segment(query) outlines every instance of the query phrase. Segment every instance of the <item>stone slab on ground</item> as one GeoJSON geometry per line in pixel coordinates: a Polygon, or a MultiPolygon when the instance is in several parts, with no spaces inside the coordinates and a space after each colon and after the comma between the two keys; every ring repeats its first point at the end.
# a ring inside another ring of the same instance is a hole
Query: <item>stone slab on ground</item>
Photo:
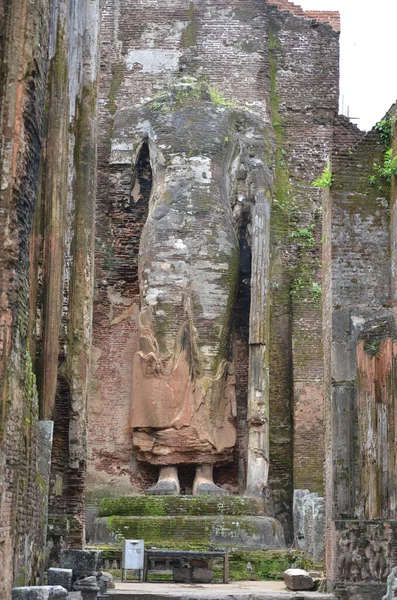
{"type": "Polygon", "coordinates": [[[68,595],[68,591],[61,586],[57,585],[55,586],[29,586],[13,588],[12,591],[12,600],[66,600],[68,595]]]}
{"type": "Polygon", "coordinates": [[[190,583],[192,579],[192,574],[193,570],[191,567],[183,566],[181,567],[177,567],[173,568],[173,578],[175,582],[182,583],[190,583]]]}
{"type": "Polygon", "coordinates": [[[101,589],[101,594],[105,593],[105,591],[113,590],[115,587],[113,575],[105,571],[101,571],[101,575],[98,583],[101,589]]]}
{"type": "Polygon", "coordinates": [[[295,591],[301,591],[312,590],[316,587],[312,577],[308,573],[308,572],[302,569],[291,568],[284,572],[284,583],[290,590],[295,591]]]}
{"type": "Polygon", "coordinates": [[[337,600],[336,595],[313,592],[292,592],[285,587],[284,582],[278,581],[242,581],[229,584],[180,584],[160,582],[156,583],[144,583],[130,582],[124,583],[116,582],[116,588],[113,592],[115,600],[169,600],[230,600],[231,596],[235,600],[337,600]]]}

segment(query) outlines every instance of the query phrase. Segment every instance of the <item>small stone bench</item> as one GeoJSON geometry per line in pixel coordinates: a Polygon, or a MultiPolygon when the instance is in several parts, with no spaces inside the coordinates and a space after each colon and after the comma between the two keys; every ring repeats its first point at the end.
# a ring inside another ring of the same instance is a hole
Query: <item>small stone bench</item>
{"type": "Polygon", "coordinates": [[[228,552],[224,551],[207,551],[161,550],[146,549],[144,552],[144,564],[142,581],[147,581],[147,577],[149,570],[149,563],[150,559],[160,559],[165,562],[177,559],[185,560],[196,559],[210,559],[222,557],[223,559],[223,582],[227,585],[229,576],[228,559],[228,552]]]}

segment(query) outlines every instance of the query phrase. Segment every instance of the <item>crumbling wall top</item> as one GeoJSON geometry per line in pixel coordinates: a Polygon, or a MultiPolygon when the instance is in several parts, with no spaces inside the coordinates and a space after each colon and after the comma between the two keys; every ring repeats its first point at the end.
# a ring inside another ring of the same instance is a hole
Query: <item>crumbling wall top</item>
{"type": "Polygon", "coordinates": [[[337,11],[306,11],[300,6],[293,3],[288,0],[269,0],[268,4],[275,6],[279,9],[288,11],[296,16],[316,20],[323,23],[328,23],[335,32],[340,32],[341,28],[340,19],[340,13],[337,11]]]}

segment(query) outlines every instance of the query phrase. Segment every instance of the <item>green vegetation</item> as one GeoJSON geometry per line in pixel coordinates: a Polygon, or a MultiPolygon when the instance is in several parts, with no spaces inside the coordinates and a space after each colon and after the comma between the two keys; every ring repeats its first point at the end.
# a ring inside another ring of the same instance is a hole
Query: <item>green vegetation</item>
{"type": "Polygon", "coordinates": [[[378,356],[380,353],[381,341],[383,341],[379,338],[374,338],[370,340],[366,339],[364,343],[364,351],[369,355],[372,357],[378,356]]]}
{"type": "Polygon", "coordinates": [[[314,237],[315,223],[313,223],[306,227],[295,230],[290,233],[290,238],[300,242],[302,248],[307,249],[315,249],[315,239],[314,237]]]}
{"type": "Polygon", "coordinates": [[[291,296],[294,298],[298,298],[305,294],[311,296],[315,305],[320,306],[321,304],[322,290],[321,283],[315,280],[316,273],[315,268],[307,268],[301,267],[294,276],[291,286],[291,296]]]}
{"type": "MultiPolygon", "coordinates": [[[[293,279],[291,287],[291,294],[292,298],[299,298],[303,296],[311,297],[315,305],[320,306],[321,304],[322,289],[321,284],[316,278],[316,269],[315,265],[311,264],[307,261],[301,260],[296,266],[293,272],[293,279]]],[[[314,232],[315,232],[316,222],[305,227],[295,230],[290,233],[290,239],[299,244],[301,250],[312,252],[316,250],[314,232]]]]}
{"type": "Polygon", "coordinates": [[[213,88],[209,87],[208,91],[210,95],[211,102],[216,105],[225,106],[230,106],[228,107],[236,106],[236,101],[232,100],[228,100],[223,97],[219,92],[217,88],[213,88]]]}
{"type": "Polygon", "coordinates": [[[324,188],[330,188],[332,184],[332,173],[329,161],[327,161],[327,163],[320,177],[314,181],[312,183],[313,187],[324,188]]]}
{"type": "Polygon", "coordinates": [[[273,215],[277,222],[279,222],[282,229],[289,228],[292,209],[292,202],[290,197],[289,180],[289,173],[287,168],[286,159],[287,152],[283,146],[284,142],[279,111],[279,100],[277,92],[276,80],[277,76],[277,58],[276,53],[280,48],[280,44],[276,29],[270,25],[269,30],[271,94],[270,100],[271,108],[271,114],[276,140],[276,162],[275,166],[276,194],[273,215]]]}
{"type": "Polygon", "coordinates": [[[390,184],[393,176],[397,175],[397,155],[393,156],[393,149],[390,147],[385,151],[383,165],[380,165],[375,162],[373,164],[373,169],[376,174],[370,177],[370,181],[371,185],[375,185],[377,180],[376,175],[379,176],[384,183],[390,184]]]}
{"type": "Polygon", "coordinates": [[[382,145],[387,149],[390,145],[391,141],[392,125],[393,121],[390,117],[386,117],[381,120],[375,125],[375,130],[379,131],[382,145]]]}
{"type": "Polygon", "coordinates": [[[151,108],[156,111],[165,113],[170,112],[173,108],[187,104],[194,103],[201,100],[210,100],[215,106],[232,107],[238,106],[236,100],[228,100],[222,96],[218,89],[214,87],[210,87],[205,77],[198,77],[184,76],[177,83],[170,86],[162,91],[154,97],[150,104],[151,108]]]}
{"type": "Polygon", "coordinates": [[[369,177],[369,182],[371,186],[378,186],[378,190],[381,192],[390,185],[393,176],[397,176],[397,155],[393,157],[393,150],[391,146],[391,137],[393,124],[396,118],[385,117],[375,125],[375,129],[380,133],[381,142],[384,148],[383,163],[373,162],[373,173],[369,177]]]}

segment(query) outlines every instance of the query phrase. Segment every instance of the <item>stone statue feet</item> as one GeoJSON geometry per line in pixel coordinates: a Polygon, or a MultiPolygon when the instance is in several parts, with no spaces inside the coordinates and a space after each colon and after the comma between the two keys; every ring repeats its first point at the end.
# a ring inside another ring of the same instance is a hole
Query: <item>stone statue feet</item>
{"type": "Polygon", "coordinates": [[[180,487],[177,469],[176,465],[171,467],[161,467],[160,470],[158,481],[154,486],[148,488],[147,493],[153,495],[179,495],[180,491],[180,487]]]}
{"type": "Polygon", "coordinates": [[[193,490],[193,495],[199,495],[197,496],[206,495],[229,495],[230,492],[213,483],[202,482],[196,486],[193,490]]]}
{"type": "Polygon", "coordinates": [[[230,493],[228,491],[215,484],[213,480],[213,465],[198,465],[196,468],[196,473],[193,485],[193,495],[227,495],[230,493]]]}

